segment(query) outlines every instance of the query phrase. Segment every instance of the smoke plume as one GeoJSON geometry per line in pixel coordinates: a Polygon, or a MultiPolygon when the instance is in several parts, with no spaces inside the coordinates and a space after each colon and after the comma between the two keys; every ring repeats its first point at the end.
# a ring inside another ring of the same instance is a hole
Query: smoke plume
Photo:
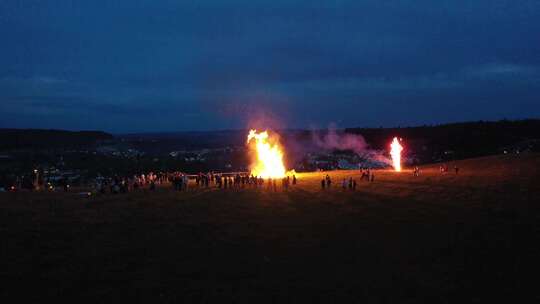
{"type": "Polygon", "coordinates": [[[316,146],[323,149],[328,150],[349,150],[353,151],[358,154],[363,154],[369,148],[363,136],[354,134],[349,134],[342,132],[338,133],[333,125],[331,126],[326,133],[327,134],[322,135],[314,130],[312,133],[312,139],[316,146]]]}
{"type": "Polygon", "coordinates": [[[385,155],[385,151],[376,150],[371,148],[362,135],[346,133],[343,131],[338,131],[334,125],[332,125],[324,132],[316,131],[312,131],[312,141],[316,148],[320,150],[321,149],[328,151],[339,150],[348,150],[352,151],[364,159],[376,162],[383,163],[390,165],[393,162],[385,155]]]}

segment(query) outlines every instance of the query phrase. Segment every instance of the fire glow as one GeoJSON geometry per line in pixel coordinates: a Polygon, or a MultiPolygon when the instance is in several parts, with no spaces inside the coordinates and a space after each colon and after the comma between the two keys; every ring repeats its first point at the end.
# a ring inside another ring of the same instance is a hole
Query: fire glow
{"type": "Polygon", "coordinates": [[[286,174],[286,170],[283,161],[283,151],[279,144],[278,138],[270,138],[268,131],[257,133],[257,130],[250,130],[247,140],[247,144],[254,150],[256,156],[251,166],[251,174],[265,178],[283,178],[286,174]]]}
{"type": "Polygon", "coordinates": [[[392,142],[390,146],[391,148],[390,154],[391,156],[394,169],[396,172],[400,172],[402,168],[401,167],[401,153],[403,149],[397,137],[394,137],[392,142]]]}

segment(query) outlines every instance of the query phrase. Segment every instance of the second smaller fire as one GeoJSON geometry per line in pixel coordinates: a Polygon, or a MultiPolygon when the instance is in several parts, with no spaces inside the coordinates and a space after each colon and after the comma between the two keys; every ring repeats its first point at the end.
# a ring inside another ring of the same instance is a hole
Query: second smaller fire
{"type": "Polygon", "coordinates": [[[390,154],[392,159],[392,163],[395,171],[398,172],[402,171],[401,164],[401,153],[403,149],[403,148],[400,143],[400,139],[399,141],[397,137],[394,137],[392,142],[390,146],[391,149],[390,154]]]}

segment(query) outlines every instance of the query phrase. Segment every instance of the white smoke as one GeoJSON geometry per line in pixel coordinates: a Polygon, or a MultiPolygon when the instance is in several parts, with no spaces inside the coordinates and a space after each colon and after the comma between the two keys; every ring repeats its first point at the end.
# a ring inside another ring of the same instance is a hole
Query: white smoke
{"type": "Polygon", "coordinates": [[[390,165],[393,163],[390,158],[385,155],[385,151],[377,150],[371,148],[362,135],[346,133],[343,131],[338,131],[334,125],[331,125],[325,132],[317,131],[311,131],[313,145],[314,144],[319,150],[322,149],[327,151],[340,150],[347,150],[352,151],[362,158],[372,162],[382,163],[390,165]]]}
{"type": "Polygon", "coordinates": [[[327,150],[349,150],[353,151],[358,154],[365,152],[369,148],[364,138],[360,135],[344,133],[343,132],[337,133],[336,128],[332,126],[327,130],[326,134],[322,135],[314,130],[312,133],[312,137],[313,141],[317,147],[327,150]]]}

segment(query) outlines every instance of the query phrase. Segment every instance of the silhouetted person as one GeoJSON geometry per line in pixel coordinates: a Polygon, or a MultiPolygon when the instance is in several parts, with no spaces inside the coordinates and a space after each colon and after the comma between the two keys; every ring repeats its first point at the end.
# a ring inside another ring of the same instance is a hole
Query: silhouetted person
{"type": "Polygon", "coordinates": [[[63,178],[61,182],[64,190],[64,192],[68,192],[69,188],[69,186],[68,182],[66,178],[63,178]]]}
{"type": "Polygon", "coordinates": [[[327,176],[326,174],[326,184],[328,185],[325,185],[329,188],[330,188],[332,181],[331,183],[331,179],[328,174],[327,176]]]}

